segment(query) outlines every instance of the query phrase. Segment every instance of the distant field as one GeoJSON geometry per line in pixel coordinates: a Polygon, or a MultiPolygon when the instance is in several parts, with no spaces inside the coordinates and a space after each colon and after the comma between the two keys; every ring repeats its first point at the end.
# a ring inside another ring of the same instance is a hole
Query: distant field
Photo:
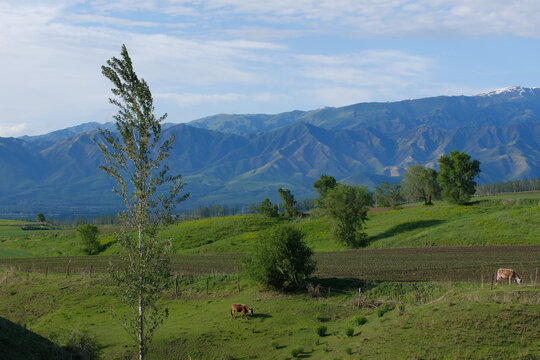
{"type": "MultiPolygon", "coordinates": [[[[540,264],[540,246],[498,246],[496,247],[460,247],[444,248],[440,247],[409,249],[367,250],[354,250],[339,252],[320,252],[315,254],[317,268],[314,276],[320,278],[346,278],[366,280],[395,281],[454,281],[479,282],[483,280],[487,283],[491,282],[491,277],[499,267],[510,267],[519,272],[526,282],[530,282],[540,264]]],[[[66,273],[69,265],[70,274],[76,273],[105,272],[109,270],[109,262],[116,264],[120,261],[118,256],[79,256],[77,257],[52,257],[9,259],[0,259],[0,269],[7,271],[38,273],[66,273]]],[[[186,255],[174,255],[171,260],[171,271],[182,276],[204,276],[212,274],[237,274],[240,270],[239,265],[242,254],[224,254],[210,255],[188,254],[186,255]]]]}
{"type": "MultiPolygon", "coordinates": [[[[367,248],[377,249],[464,246],[518,245],[540,245],[540,193],[524,193],[475,198],[472,205],[466,206],[449,205],[438,201],[434,206],[410,205],[399,210],[382,209],[369,213],[366,228],[368,239],[367,248]]],[[[350,250],[333,238],[331,220],[323,216],[306,216],[302,219],[288,220],[269,219],[260,215],[239,215],[181,222],[162,230],[158,236],[171,239],[175,254],[212,254],[245,253],[255,246],[261,233],[281,223],[290,223],[299,228],[305,233],[307,243],[317,252],[328,252],[350,250]]],[[[75,229],[28,231],[20,230],[20,224],[5,220],[0,222],[0,257],[27,256],[75,256],[84,255],[75,229]]],[[[102,227],[99,239],[102,245],[101,255],[115,255],[120,251],[115,241],[114,232],[118,228],[102,227]]]]}

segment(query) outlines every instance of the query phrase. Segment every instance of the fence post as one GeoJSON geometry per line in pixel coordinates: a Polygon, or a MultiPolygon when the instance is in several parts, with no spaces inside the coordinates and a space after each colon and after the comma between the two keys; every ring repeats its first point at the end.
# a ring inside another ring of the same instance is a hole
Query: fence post
{"type": "Polygon", "coordinates": [[[92,277],[93,271],[93,264],[90,264],[90,269],[89,273],[90,277],[92,277]]]}
{"type": "Polygon", "coordinates": [[[45,274],[45,278],[47,278],[49,267],[47,264],[45,274]]]}
{"type": "Polygon", "coordinates": [[[536,267],[535,276],[534,284],[534,288],[536,288],[537,281],[538,277],[538,267],[536,267]]]}
{"type": "Polygon", "coordinates": [[[237,274],[237,291],[240,292],[240,288],[239,277],[237,274]]]}
{"type": "Polygon", "coordinates": [[[26,271],[26,281],[30,280],[29,279],[29,268],[27,268],[26,271]]]}
{"type": "Polygon", "coordinates": [[[70,267],[71,259],[68,260],[68,261],[66,273],[66,277],[70,275],[70,267]]]}
{"type": "Polygon", "coordinates": [[[357,308],[360,308],[361,300],[361,287],[359,287],[358,290],[357,308]]]}
{"type": "Polygon", "coordinates": [[[484,275],[482,271],[481,278],[481,287],[483,290],[484,284],[484,275]]]}
{"type": "Polygon", "coordinates": [[[177,274],[176,273],[175,280],[175,298],[178,298],[178,279],[179,275],[177,274]]]}
{"type": "Polygon", "coordinates": [[[493,273],[491,276],[491,283],[490,290],[492,290],[493,289],[494,275],[493,273]]]}
{"type": "Polygon", "coordinates": [[[209,277],[207,277],[206,282],[206,293],[208,296],[209,290],[209,277]]]}

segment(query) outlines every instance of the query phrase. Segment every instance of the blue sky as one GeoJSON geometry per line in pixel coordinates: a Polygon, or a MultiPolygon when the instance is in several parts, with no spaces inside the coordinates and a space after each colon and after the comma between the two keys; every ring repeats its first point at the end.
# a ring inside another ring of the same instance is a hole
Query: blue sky
{"type": "Polygon", "coordinates": [[[138,74],[148,82],[154,96],[157,116],[167,111],[169,122],[184,122],[219,113],[276,113],[298,109],[305,110],[370,101],[391,101],[441,95],[472,95],[507,86],[540,86],[540,3],[536,0],[509,1],[491,0],[380,0],[298,0],[294,1],[206,0],[133,1],[113,0],[89,1],[4,1],[0,2],[0,136],[36,135],[90,121],[109,122],[115,110],[108,102],[110,85],[99,69],[111,56],[118,56],[122,43],[126,44],[138,74]]]}

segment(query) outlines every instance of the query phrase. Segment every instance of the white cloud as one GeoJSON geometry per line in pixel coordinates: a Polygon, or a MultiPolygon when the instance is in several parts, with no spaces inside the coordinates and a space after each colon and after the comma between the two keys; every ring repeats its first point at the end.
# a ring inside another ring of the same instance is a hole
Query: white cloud
{"type": "Polygon", "coordinates": [[[484,36],[504,34],[537,38],[540,36],[540,4],[535,0],[524,0],[510,2],[506,0],[390,0],[382,1],[360,0],[285,0],[263,1],[228,0],[204,0],[202,1],[175,1],[175,6],[180,8],[182,14],[187,13],[207,19],[224,18],[228,17],[273,24],[279,23],[291,25],[297,25],[325,31],[342,31],[344,26],[358,36],[366,37],[377,36],[471,36],[484,36]]]}
{"type": "Polygon", "coordinates": [[[23,123],[11,125],[0,125],[0,137],[16,137],[21,136],[25,134],[28,128],[28,124],[25,122],[23,123]]]}
{"type": "Polygon", "coordinates": [[[156,93],[155,96],[156,99],[169,99],[175,101],[178,105],[183,106],[188,106],[197,105],[203,103],[208,103],[233,102],[248,98],[246,95],[234,93],[214,94],[180,93],[182,94],[172,93],[156,93]]]}

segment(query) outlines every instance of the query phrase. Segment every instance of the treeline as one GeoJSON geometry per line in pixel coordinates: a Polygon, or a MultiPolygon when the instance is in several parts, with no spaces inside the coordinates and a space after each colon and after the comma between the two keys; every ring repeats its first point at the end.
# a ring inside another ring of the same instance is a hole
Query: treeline
{"type": "MultiPolygon", "coordinates": [[[[197,208],[180,212],[177,216],[178,220],[186,220],[206,218],[230,216],[248,214],[259,213],[260,209],[259,208],[260,204],[243,204],[229,205],[225,204],[201,205],[197,208]]],[[[297,200],[295,204],[295,208],[300,211],[308,211],[315,207],[315,199],[304,199],[302,200],[297,200]]],[[[283,212],[284,210],[282,203],[276,204],[279,212],[283,212]]]]}
{"type": "Polygon", "coordinates": [[[51,217],[46,220],[50,225],[68,228],[77,227],[81,225],[89,224],[100,225],[117,225],[117,215],[98,215],[96,216],[86,216],[68,217],[57,218],[51,217]]]}
{"type": "Polygon", "coordinates": [[[476,189],[475,195],[479,196],[499,194],[507,193],[511,193],[533,191],[540,191],[540,177],[535,179],[531,179],[515,180],[490,184],[478,185],[476,189]]]}

